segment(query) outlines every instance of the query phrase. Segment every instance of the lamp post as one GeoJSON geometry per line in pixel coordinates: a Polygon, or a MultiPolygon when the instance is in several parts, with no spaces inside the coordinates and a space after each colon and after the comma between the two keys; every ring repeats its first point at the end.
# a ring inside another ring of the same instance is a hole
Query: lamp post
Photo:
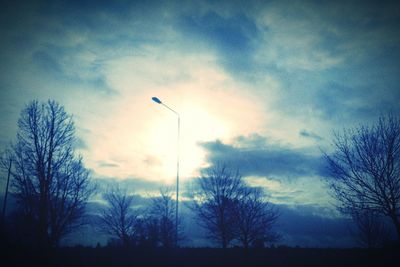
{"type": "Polygon", "coordinates": [[[179,113],[174,110],[162,102],[159,98],[155,97],[152,97],[152,99],[155,103],[163,105],[165,107],[171,111],[176,115],[177,115],[177,162],[176,181],[176,217],[175,232],[176,230],[175,236],[176,246],[178,246],[178,210],[179,204],[178,206],[179,200],[179,164],[180,156],[179,149],[180,129],[180,117],[179,113]]]}

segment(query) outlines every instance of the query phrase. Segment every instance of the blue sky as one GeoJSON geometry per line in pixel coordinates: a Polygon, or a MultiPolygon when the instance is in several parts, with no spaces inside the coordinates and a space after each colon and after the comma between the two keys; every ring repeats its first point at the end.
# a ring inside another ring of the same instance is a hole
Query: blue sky
{"type": "Polygon", "coordinates": [[[56,99],[74,116],[78,141],[76,147],[96,179],[131,180],[137,193],[142,194],[156,189],[161,184],[174,184],[176,140],[176,117],[166,109],[151,102],[151,96],[157,96],[180,113],[182,121],[180,149],[182,184],[189,184],[202,168],[223,161],[238,166],[250,185],[265,187],[276,204],[292,207],[310,207],[321,210],[320,217],[327,218],[337,216],[323,179],[325,172],[320,150],[329,151],[333,131],[373,122],[379,115],[389,112],[399,115],[400,85],[400,4],[384,1],[201,1],[186,2],[180,1],[70,1],[5,1],[0,12],[0,139],[1,149],[15,138],[19,111],[32,99],[56,99]]]}

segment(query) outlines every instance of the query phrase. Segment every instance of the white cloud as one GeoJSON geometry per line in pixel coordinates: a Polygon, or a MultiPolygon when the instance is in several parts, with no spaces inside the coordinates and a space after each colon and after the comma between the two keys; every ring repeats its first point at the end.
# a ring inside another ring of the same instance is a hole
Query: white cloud
{"type": "Polygon", "coordinates": [[[291,205],[295,206],[298,205],[311,205],[323,207],[329,207],[334,210],[333,204],[335,201],[328,193],[328,188],[326,183],[318,176],[314,176],[300,177],[296,179],[288,179],[282,178],[278,180],[275,178],[270,180],[268,177],[254,176],[245,177],[246,182],[251,186],[254,186],[264,188],[265,192],[269,195],[269,200],[273,203],[291,205]]]}

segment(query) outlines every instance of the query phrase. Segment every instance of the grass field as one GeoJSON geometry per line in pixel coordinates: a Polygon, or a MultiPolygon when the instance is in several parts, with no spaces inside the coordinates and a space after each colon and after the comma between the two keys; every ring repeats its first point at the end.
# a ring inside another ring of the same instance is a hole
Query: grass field
{"type": "Polygon", "coordinates": [[[71,248],[60,248],[49,250],[43,250],[28,248],[9,248],[5,249],[5,257],[8,262],[7,266],[130,266],[322,266],[398,266],[394,263],[400,260],[400,251],[393,249],[380,250],[352,249],[326,249],[292,248],[274,248],[247,250],[235,248],[228,249],[198,248],[156,249],[144,249],[98,248],[75,247],[71,248]]]}

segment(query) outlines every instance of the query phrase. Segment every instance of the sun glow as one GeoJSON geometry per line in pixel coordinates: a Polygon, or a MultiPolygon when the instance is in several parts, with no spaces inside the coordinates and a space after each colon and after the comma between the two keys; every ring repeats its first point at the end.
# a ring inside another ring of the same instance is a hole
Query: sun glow
{"type": "Polygon", "coordinates": [[[198,171],[207,165],[206,151],[200,144],[204,142],[217,140],[228,141],[235,136],[258,132],[262,125],[258,122],[266,120],[261,117],[263,104],[258,98],[249,94],[242,84],[234,80],[216,65],[215,60],[209,56],[181,57],[175,54],[164,53],[157,58],[144,58],[140,55],[110,62],[106,70],[109,84],[119,92],[105,110],[101,110],[101,116],[85,118],[87,129],[98,129],[97,132],[81,133],[90,149],[83,151],[88,166],[100,176],[120,178],[140,178],[168,184],[174,183],[176,178],[178,143],[177,115],[162,105],[152,101],[151,97],[158,97],[161,101],[180,114],[180,137],[179,141],[180,167],[180,178],[184,180],[198,175],[198,171]]]}
{"type": "Polygon", "coordinates": [[[91,129],[100,127],[108,130],[91,136],[88,141],[94,160],[89,163],[98,175],[120,178],[133,178],[137,177],[173,185],[176,177],[178,144],[178,116],[162,105],[152,102],[151,97],[158,96],[161,101],[180,114],[180,132],[179,143],[180,165],[180,179],[184,180],[198,175],[198,170],[207,165],[206,152],[200,144],[203,142],[219,140],[226,141],[239,133],[244,135],[256,131],[256,119],[257,113],[252,110],[254,103],[239,95],[222,95],[217,92],[210,97],[210,91],[200,92],[194,88],[188,87],[192,94],[179,94],[179,91],[172,91],[168,94],[162,91],[155,90],[152,94],[146,93],[134,98],[126,98],[120,101],[111,116],[91,121],[91,129]]]}
{"type": "MultiPolygon", "coordinates": [[[[220,118],[212,114],[205,109],[192,103],[184,105],[182,109],[178,111],[180,115],[180,133],[179,142],[180,164],[180,172],[182,179],[196,175],[198,168],[202,167],[205,155],[203,149],[199,146],[199,142],[207,141],[228,135],[229,131],[229,126],[220,118]]],[[[174,181],[173,176],[176,172],[176,168],[178,144],[177,116],[163,107],[154,107],[164,109],[162,118],[156,119],[149,130],[148,139],[150,145],[149,148],[154,159],[158,158],[156,162],[160,170],[169,177],[164,181],[167,183],[174,181]]]]}

